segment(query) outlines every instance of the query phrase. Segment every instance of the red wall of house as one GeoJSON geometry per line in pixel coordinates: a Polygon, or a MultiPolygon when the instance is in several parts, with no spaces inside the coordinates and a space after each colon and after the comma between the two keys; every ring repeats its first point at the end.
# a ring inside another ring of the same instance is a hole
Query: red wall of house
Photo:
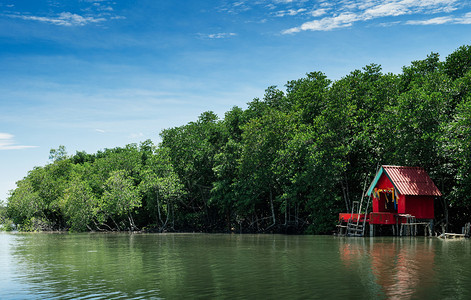
{"type": "Polygon", "coordinates": [[[406,200],[405,202],[406,196],[404,195],[399,195],[398,200],[398,207],[397,212],[400,214],[405,214],[407,213],[406,204],[406,200]]]}
{"type": "Polygon", "coordinates": [[[405,212],[414,216],[418,219],[434,219],[434,196],[405,196],[405,212]]]}

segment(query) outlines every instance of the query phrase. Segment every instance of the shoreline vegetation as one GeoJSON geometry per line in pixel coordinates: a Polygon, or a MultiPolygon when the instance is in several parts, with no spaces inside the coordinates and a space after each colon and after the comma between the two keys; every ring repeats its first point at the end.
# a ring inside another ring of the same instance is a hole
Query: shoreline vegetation
{"type": "Polygon", "coordinates": [[[36,231],[75,231],[214,232],[326,234],[334,231],[339,212],[350,211],[352,202],[361,198],[362,186],[371,180],[379,164],[422,166],[430,175],[444,196],[435,200],[435,221],[437,225],[449,226],[448,230],[457,230],[471,219],[471,46],[462,46],[441,61],[437,52],[404,67],[401,74],[382,73],[380,65],[370,64],[333,82],[320,72],[310,72],[303,78],[287,82],[283,91],[274,86],[268,87],[262,99],[254,98],[245,109],[234,107],[221,118],[210,111],[202,113],[197,121],[161,131],[161,144],[156,145],[150,140],[89,154],[83,151],[68,156],[64,145],[50,151],[50,164],[33,169],[20,181],[0,209],[0,220],[3,230],[36,231]]]}

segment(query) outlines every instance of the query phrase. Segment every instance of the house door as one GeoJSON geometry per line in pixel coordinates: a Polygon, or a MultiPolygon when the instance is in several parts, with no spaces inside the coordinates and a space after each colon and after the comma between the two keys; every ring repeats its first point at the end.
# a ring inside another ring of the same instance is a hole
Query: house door
{"type": "Polygon", "coordinates": [[[397,196],[393,188],[387,188],[383,189],[375,189],[374,197],[378,199],[378,204],[377,209],[378,207],[378,212],[386,212],[397,213],[397,196]]]}

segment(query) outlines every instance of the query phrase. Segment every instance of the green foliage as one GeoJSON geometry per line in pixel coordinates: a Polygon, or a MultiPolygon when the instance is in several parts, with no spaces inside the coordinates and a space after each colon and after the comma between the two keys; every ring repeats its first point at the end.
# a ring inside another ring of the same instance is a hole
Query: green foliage
{"type": "MultiPolygon", "coordinates": [[[[132,179],[127,174],[125,170],[119,170],[111,172],[110,176],[106,181],[104,187],[104,192],[102,198],[102,208],[114,222],[116,218],[128,217],[129,225],[129,229],[132,230],[136,227],[132,218],[132,213],[134,209],[139,207],[142,205],[136,188],[133,184],[132,179]]],[[[116,222],[118,229],[121,227],[116,222]]]]}
{"type": "Polygon", "coordinates": [[[63,160],[67,159],[67,152],[65,146],[61,145],[57,148],[59,149],[51,149],[50,152],[49,159],[54,162],[63,160]]]}
{"type": "Polygon", "coordinates": [[[12,220],[8,217],[6,207],[3,202],[3,201],[0,200],[0,231],[10,231],[14,230],[14,224],[12,220]]]}
{"type": "MultiPolygon", "coordinates": [[[[7,209],[7,213],[10,218],[17,224],[21,224],[33,217],[40,217],[44,216],[45,204],[43,199],[39,196],[39,192],[34,188],[29,176],[26,178],[17,182],[17,187],[11,194],[8,200],[7,209]]],[[[36,169],[29,173],[30,175],[37,171],[42,169],[36,169]]]]}
{"type": "Polygon", "coordinates": [[[147,169],[142,172],[142,180],[139,185],[139,192],[145,197],[146,201],[145,205],[148,212],[155,217],[157,228],[160,231],[166,230],[170,218],[172,218],[171,223],[174,224],[173,213],[176,201],[181,201],[186,192],[183,185],[174,171],[170,161],[169,153],[167,148],[162,148],[157,150],[155,154],[148,161],[147,169]]]}
{"type": "Polygon", "coordinates": [[[287,82],[285,92],[274,86],[267,87],[263,98],[254,98],[245,109],[234,107],[220,119],[211,111],[202,113],[195,122],[161,131],[161,144],[157,147],[151,140],[88,154],[82,151],[68,157],[64,145],[50,151],[50,164],[32,169],[11,194],[5,207],[0,209],[0,218],[4,224],[17,224],[20,230],[54,230],[67,228],[74,231],[97,230],[136,230],[144,227],[156,231],[174,230],[213,231],[328,233],[334,228],[338,213],[348,211],[353,201],[361,199],[363,185],[371,179],[379,164],[421,166],[427,170],[444,194],[436,211],[437,219],[448,218],[448,210],[453,213],[450,222],[458,226],[471,217],[471,75],[471,46],[462,46],[441,62],[438,53],[433,53],[404,67],[401,74],[384,74],[380,65],[371,64],[354,71],[337,81],[331,81],[322,72],[310,72],[303,78],[287,82]]]}
{"type": "Polygon", "coordinates": [[[471,68],[471,48],[470,44],[465,46],[462,46],[448,56],[444,64],[444,70],[447,75],[453,80],[457,79],[464,76],[471,68]]]}
{"type": "Polygon", "coordinates": [[[68,186],[60,202],[61,210],[71,230],[76,231],[85,231],[90,229],[99,211],[100,205],[99,201],[93,193],[91,188],[87,181],[82,178],[79,174],[74,174],[74,175],[69,182],[68,186]]]}
{"type": "Polygon", "coordinates": [[[287,102],[291,108],[291,110],[299,112],[301,120],[306,123],[311,123],[316,116],[322,111],[324,103],[324,97],[325,97],[331,82],[322,72],[312,72],[307,74],[306,78],[290,81],[286,84],[287,94],[287,102]]]}
{"type": "Polygon", "coordinates": [[[471,199],[469,195],[471,195],[471,95],[468,95],[458,106],[453,121],[446,125],[445,129],[445,133],[442,140],[445,153],[448,154],[451,159],[450,164],[454,166],[452,191],[450,191],[452,196],[450,200],[453,204],[462,207],[469,207],[471,203],[471,199]]]}
{"type": "Polygon", "coordinates": [[[32,217],[19,224],[17,229],[20,231],[29,232],[50,231],[54,229],[54,224],[49,220],[45,218],[41,217],[32,217]]]}

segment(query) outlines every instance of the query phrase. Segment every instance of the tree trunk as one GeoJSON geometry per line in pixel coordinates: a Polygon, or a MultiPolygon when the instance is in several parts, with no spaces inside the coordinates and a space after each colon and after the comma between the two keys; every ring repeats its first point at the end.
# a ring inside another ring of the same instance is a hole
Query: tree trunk
{"type": "Polygon", "coordinates": [[[270,203],[272,218],[273,223],[267,228],[265,229],[267,230],[274,226],[275,226],[276,222],[275,212],[274,210],[273,195],[271,187],[270,190],[270,194],[269,192],[270,198],[270,203]]]}
{"type": "Polygon", "coordinates": [[[120,227],[119,226],[114,219],[115,218],[110,217],[113,222],[115,225],[117,230],[120,231],[121,231],[120,227]]]}
{"type": "Polygon", "coordinates": [[[128,214],[128,218],[130,226],[131,231],[138,230],[138,228],[137,228],[133,219],[132,214],[130,211],[128,214]]]}
{"type": "Polygon", "coordinates": [[[442,197],[442,203],[444,208],[445,220],[446,223],[445,224],[446,232],[448,232],[449,228],[449,219],[448,208],[447,203],[445,197],[442,196],[441,199],[442,197]]]}
{"type": "Polygon", "coordinates": [[[284,216],[285,218],[285,222],[284,226],[287,226],[288,224],[288,208],[289,210],[288,200],[286,200],[285,212],[284,216]]]}
{"type": "Polygon", "coordinates": [[[254,215],[255,213],[255,219],[257,228],[257,232],[261,231],[260,230],[259,225],[258,216],[255,211],[254,215]]]}
{"type": "Polygon", "coordinates": [[[175,228],[174,229],[175,222],[174,212],[175,210],[173,205],[173,201],[172,203],[171,209],[172,213],[172,229],[174,232],[175,228]]]}
{"type": "Polygon", "coordinates": [[[156,191],[156,198],[157,202],[158,218],[157,223],[159,226],[162,222],[160,207],[160,202],[157,188],[156,191]]]}
{"type": "Polygon", "coordinates": [[[349,205],[346,192],[346,188],[345,188],[343,180],[339,183],[341,183],[342,190],[345,203],[346,207],[346,211],[347,213],[350,212],[349,205]]]}
{"type": "Polygon", "coordinates": [[[134,227],[130,214],[127,215],[129,224],[129,228],[131,232],[134,230],[134,227]]]}
{"type": "Polygon", "coordinates": [[[169,209],[170,210],[169,206],[170,206],[168,202],[167,205],[167,211],[165,223],[160,227],[159,231],[162,232],[164,231],[167,225],[169,218],[170,213],[169,209]]]}
{"type": "MultiPolygon", "coordinates": [[[[449,228],[449,220],[448,209],[447,202],[444,196],[442,196],[441,199],[442,205],[443,203],[445,217],[446,227],[446,232],[448,232],[449,228]]],[[[442,191],[444,191],[444,181],[442,178],[441,183],[442,191]]]]}

